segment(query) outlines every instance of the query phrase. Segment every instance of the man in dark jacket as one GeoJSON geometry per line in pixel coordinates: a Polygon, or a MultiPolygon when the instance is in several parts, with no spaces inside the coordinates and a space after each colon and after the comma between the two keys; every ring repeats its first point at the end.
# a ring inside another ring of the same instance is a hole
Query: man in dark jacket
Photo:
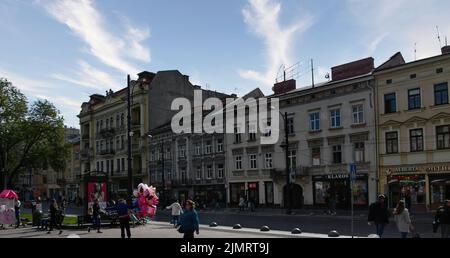
{"type": "Polygon", "coordinates": [[[441,228],[441,237],[444,238],[450,238],[450,200],[446,200],[444,204],[444,206],[439,207],[436,213],[436,217],[435,220],[441,228]]]}
{"type": "Polygon", "coordinates": [[[130,224],[130,220],[129,209],[135,208],[127,205],[126,201],[122,198],[117,202],[116,207],[116,208],[118,215],[120,224],[121,234],[121,238],[125,238],[125,229],[128,238],[131,238],[130,224]]]}
{"type": "MultiPolygon", "coordinates": [[[[101,209],[98,198],[97,200],[96,198],[92,207],[93,214],[92,212],[92,225],[94,229],[97,229],[97,233],[103,233],[100,231],[101,225],[101,209]]],[[[89,232],[90,232],[91,228],[89,226],[88,231],[89,232]]]]}
{"type": "Polygon", "coordinates": [[[191,239],[194,238],[194,233],[195,231],[198,236],[199,232],[199,220],[198,215],[195,209],[195,204],[193,201],[189,200],[186,203],[185,207],[185,211],[182,215],[180,220],[177,225],[179,232],[184,234],[183,238],[187,239],[191,239]]]}
{"type": "Polygon", "coordinates": [[[370,205],[368,219],[369,225],[375,224],[376,228],[376,234],[381,238],[384,232],[385,225],[389,223],[389,220],[390,214],[387,207],[386,199],[385,195],[381,195],[378,197],[378,201],[370,205]]]}

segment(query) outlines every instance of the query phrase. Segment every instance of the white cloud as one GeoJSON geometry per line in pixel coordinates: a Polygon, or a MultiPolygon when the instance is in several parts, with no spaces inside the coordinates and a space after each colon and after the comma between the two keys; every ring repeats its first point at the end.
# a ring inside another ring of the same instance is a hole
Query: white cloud
{"type": "Polygon", "coordinates": [[[264,84],[266,86],[270,86],[275,82],[275,78],[281,65],[289,66],[293,64],[290,55],[293,48],[292,43],[295,38],[310,27],[312,23],[312,18],[308,16],[298,20],[288,26],[282,26],[280,23],[281,3],[276,0],[248,0],[248,5],[242,11],[245,23],[247,24],[253,33],[265,41],[265,53],[267,61],[265,73],[252,70],[240,70],[239,73],[243,78],[254,80],[264,84]]]}
{"type": "Polygon", "coordinates": [[[440,54],[440,47],[437,39],[436,26],[439,25],[442,35],[442,39],[445,39],[444,35],[450,35],[450,25],[447,18],[450,7],[450,1],[436,0],[429,0],[425,1],[421,0],[379,0],[375,1],[363,0],[347,0],[347,5],[353,18],[355,23],[360,25],[363,29],[365,33],[361,37],[369,52],[375,52],[383,45],[383,50],[390,47],[392,52],[401,51],[407,59],[411,60],[414,55],[414,44],[417,43],[418,50],[417,57],[422,58],[440,54]],[[382,44],[388,42],[387,46],[382,44]]]}
{"type": "Polygon", "coordinates": [[[126,36],[117,36],[108,30],[104,17],[96,8],[93,0],[68,0],[44,1],[37,2],[43,5],[49,14],[59,22],[64,24],[70,28],[73,33],[87,44],[89,53],[106,65],[114,68],[125,74],[129,73],[134,74],[139,72],[138,67],[127,59],[127,56],[140,61],[150,62],[150,50],[142,44],[149,36],[149,29],[141,29],[135,28],[128,24],[126,36]]]}
{"type": "Polygon", "coordinates": [[[58,73],[51,75],[52,78],[67,82],[84,87],[101,91],[111,89],[116,90],[120,89],[122,84],[120,83],[114,78],[111,75],[96,68],[84,61],[78,61],[79,68],[73,72],[75,76],[70,76],[63,74],[58,73]]]}

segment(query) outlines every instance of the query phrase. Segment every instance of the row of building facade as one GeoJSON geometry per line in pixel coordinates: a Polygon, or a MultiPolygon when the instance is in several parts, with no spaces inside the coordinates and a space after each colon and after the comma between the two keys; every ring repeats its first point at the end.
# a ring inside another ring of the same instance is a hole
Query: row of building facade
{"type": "MultiPolygon", "coordinates": [[[[327,194],[331,191],[335,194],[338,208],[349,208],[352,195],[357,206],[366,207],[381,193],[387,194],[391,206],[402,198],[408,198],[414,210],[432,210],[444,200],[450,198],[450,109],[448,87],[450,79],[450,47],[443,47],[442,55],[407,63],[399,52],[380,66],[375,67],[373,58],[369,58],[334,67],[330,81],[305,88],[297,88],[295,80],[290,80],[275,84],[272,95],[266,96],[257,88],[242,99],[279,98],[281,114],[287,113],[287,126],[289,138],[289,149],[284,148],[284,128],[280,129],[281,139],[273,145],[262,145],[259,140],[262,134],[258,132],[245,132],[206,134],[185,133],[176,135],[171,128],[171,119],[177,113],[171,109],[172,100],[182,97],[194,101],[194,90],[202,90],[203,99],[214,97],[224,100],[235,96],[203,89],[191,83],[188,77],[177,71],[143,72],[131,86],[132,172],[134,185],[144,182],[162,189],[172,199],[185,200],[192,197],[206,207],[236,206],[242,196],[261,207],[284,207],[287,194],[286,185],[286,165],[294,171],[293,208],[318,207],[326,204],[327,194]],[[357,176],[352,193],[350,187],[349,170],[350,164],[357,164],[357,176]],[[288,152],[288,165],[284,156],[288,152]]],[[[127,87],[121,91],[92,95],[89,102],[83,103],[80,118],[81,137],[80,144],[80,164],[81,174],[91,171],[100,171],[109,175],[112,195],[126,193],[128,184],[127,147],[127,87]]]]}

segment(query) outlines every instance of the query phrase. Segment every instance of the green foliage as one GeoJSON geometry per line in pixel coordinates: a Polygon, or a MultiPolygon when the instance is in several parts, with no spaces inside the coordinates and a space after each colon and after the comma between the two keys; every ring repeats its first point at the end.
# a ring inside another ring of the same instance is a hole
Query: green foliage
{"type": "Polygon", "coordinates": [[[0,79],[0,108],[3,112],[0,113],[0,137],[1,142],[0,147],[0,156],[6,160],[6,167],[9,185],[22,172],[27,168],[44,169],[51,168],[56,171],[63,171],[66,159],[68,155],[68,150],[65,144],[65,135],[63,118],[53,104],[47,101],[37,101],[29,105],[25,96],[15,87],[11,83],[4,79],[0,79]]]}

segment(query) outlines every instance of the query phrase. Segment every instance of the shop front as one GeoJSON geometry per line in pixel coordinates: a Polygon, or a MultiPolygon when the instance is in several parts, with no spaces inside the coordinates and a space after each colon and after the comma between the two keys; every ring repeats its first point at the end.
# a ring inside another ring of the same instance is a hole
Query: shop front
{"type": "Polygon", "coordinates": [[[385,189],[381,189],[383,192],[388,193],[388,199],[390,207],[395,207],[400,200],[404,200],[409,208],[413,211],[421,211],[434,210],[441,205],[445,200],[450,198],[450,164],[425,164],[421,165],[412,165],[385,167],[382,168],[386,180],[385,189]]]}
{"type": "Polygon", "coordinates": [[[240,183],[231,183],[229,184],[230,190],[230,205],[233,206],[237,206],[241,197],[246,198],[246,183],[244,182],[240,183]]]}
{"type": "MultiPolygon", "coordinates": [[[[349,174],[328,174],[326,175],[321,175],[313,176],[313,192],[314,206],[319,207],[326,207],[329,199],[334,197],[336,201],[336,209],[350,209],[351,205],[351,184],[349,174]]],[[[355,207],[366,207],[369,205],[368,200],[368,174],[358,174],[353,186],[353,195],[355,207]]]]}
{"type": "Polygon", "coordinates": [[[223,184],[219,185],[202,185],[194,186],[194,198],[202,207],[207,208],[218,208],[216,207],[224,208],[226,205],[226,191],[225,186],[226,185],[223,184]]]}

